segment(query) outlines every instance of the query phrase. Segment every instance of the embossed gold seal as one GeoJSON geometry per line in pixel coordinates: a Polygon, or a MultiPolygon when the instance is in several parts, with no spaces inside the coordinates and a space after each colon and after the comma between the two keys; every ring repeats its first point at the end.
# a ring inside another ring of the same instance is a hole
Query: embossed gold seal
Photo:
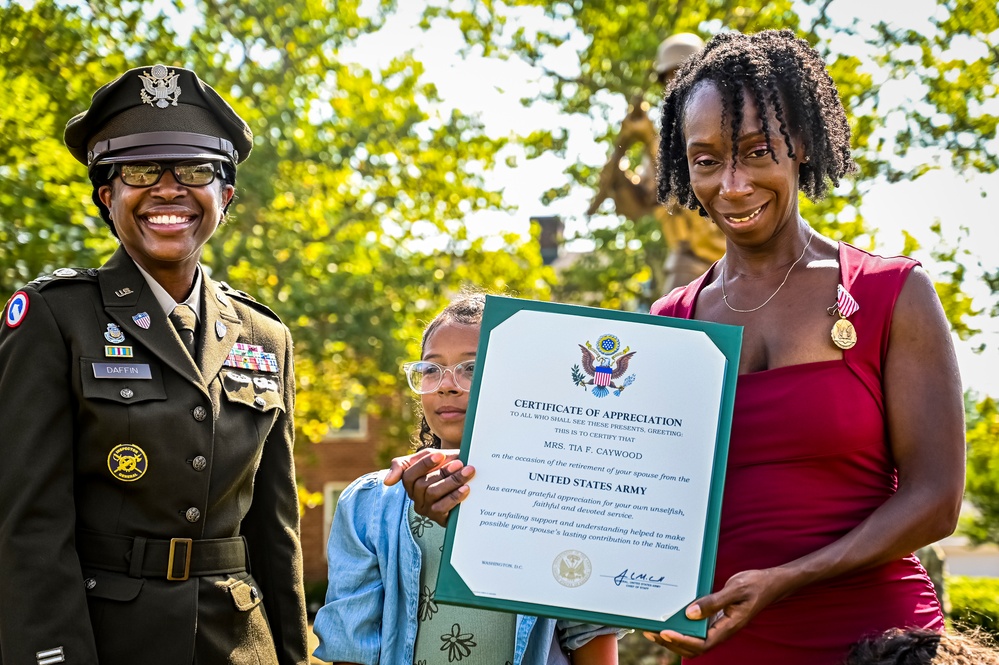
{"type": "Polygon", "coordinates": [[[572,588],[579,587],[589,579],[592,571],[592,566],[590,560],[586,554],[577,550],[566,550],[558,555],[553,562],[552,571],[555,579],[564,586],[572,588]]]}

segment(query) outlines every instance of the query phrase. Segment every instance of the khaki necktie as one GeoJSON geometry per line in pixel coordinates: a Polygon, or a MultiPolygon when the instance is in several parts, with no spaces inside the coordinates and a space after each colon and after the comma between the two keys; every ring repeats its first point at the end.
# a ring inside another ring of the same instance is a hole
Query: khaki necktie
{"type": "Polygon", "coordinates": [[[196,345],[195,341],[196,337],[197,319],[193,310],[188,304],[178,304],[169,317],[169,318],[189,353],[192,359],[196,359],[196,345]]]}

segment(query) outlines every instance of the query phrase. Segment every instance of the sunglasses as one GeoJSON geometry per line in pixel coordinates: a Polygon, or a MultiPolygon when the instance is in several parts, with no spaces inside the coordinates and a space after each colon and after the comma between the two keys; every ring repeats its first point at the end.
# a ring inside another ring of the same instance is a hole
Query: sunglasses
{"type": "Polygon", "coordinates": [[[220,164],[213,162],[189,163],[172,163],[166,164],[154,162],[133,163],[115,164],[109,174],[109,179],[118,174],[124,184],[134,187],[150,187],[158,183],[164,172],[170,171],[177,182],[185,186],[200,187],[212,183],[221,172],[220,164]]]}

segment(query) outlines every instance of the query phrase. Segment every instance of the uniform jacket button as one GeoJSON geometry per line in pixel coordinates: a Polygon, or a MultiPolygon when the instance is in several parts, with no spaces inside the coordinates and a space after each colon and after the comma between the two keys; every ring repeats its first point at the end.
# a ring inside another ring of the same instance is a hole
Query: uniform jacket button
{"type": "Polygon", "coordinates": [[[207,416],[207,411],[204,407],[199,405],[192,410],[192,415],[196,421],[201,422],[205,420],[207,416]]]}
{"type": "Polygon", "coordinates": [[[120,394],[122,398],[129,399],[133,397],[135,393],[131,389],[126,387],[121,390],[120,394]]]}
{"type": "Polygon", "coordinates": [[[194,470],[200,472],[204,470],[207,466],[207,459],[203,456],[198,455],[191,462],[192,466],[194,470]]]}
{"type": "Polygon", "coordinates": [[[192,523],[195,523],[199,521],[201,514],[199,509],[195,507],[192,507],[186,510],[185,516],[187,520],[192,523]]]}
{"type": "Polygon", "coordinates": [[[263,408],[266,404],[266,402],[264,398],[259,396],[254,399],[254,404],[258,407],[263,408]]]}
{"type": "Polygon", "coordinates": [[[86,590],[90,591],[96,587],[97,583],[96,579],[92,577],[89,577],[84,580],[84,585],[86,590]]]}

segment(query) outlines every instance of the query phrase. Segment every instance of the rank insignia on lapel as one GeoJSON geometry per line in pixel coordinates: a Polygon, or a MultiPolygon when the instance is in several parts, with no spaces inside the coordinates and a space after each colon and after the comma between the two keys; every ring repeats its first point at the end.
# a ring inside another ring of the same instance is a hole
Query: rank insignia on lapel
{"type": "Polygon", "coordinates": [[[113,447],[108,456],[108,469],[116,479],[126,482],[131,482],[139,479],[144,475],[148,467],[148,458],[142,449],[137,446],[128,444],[123,444],[113,447]]]}
{"type": "Polygon", "coordinates": [[[130,346],[105,346],[104,349],[106,357],[122,357],[129,358],[133,357],[133,348],[130,346]]]}
{"type": "Polygon", "coordinates": [[[236,343],[230,351],[223,365],[229,367],[265,372],[276,373],[279,369],[276,354],[265,352],[261,346],[240,343],[236,343]]]}
{"type": "Polygon", "coordinates": [[[120,298],[129,295],[134,292],[129,288],[125,287],[114,292],[116,296],[120,298]]]}
{"type": "Polygon", "coordinates": [[[140,312],[132,317],[133,321],[142,329],[149,329],[151,322],[151,318],[147,312],[140,312]]]}
{"type": "Polygon", "coordinates": [[[125,337],[118,326],[113,323],[107,323],[107,330],[104,334],[105,339],[112,344],[120,344],[125,341],[125,337]]]}

